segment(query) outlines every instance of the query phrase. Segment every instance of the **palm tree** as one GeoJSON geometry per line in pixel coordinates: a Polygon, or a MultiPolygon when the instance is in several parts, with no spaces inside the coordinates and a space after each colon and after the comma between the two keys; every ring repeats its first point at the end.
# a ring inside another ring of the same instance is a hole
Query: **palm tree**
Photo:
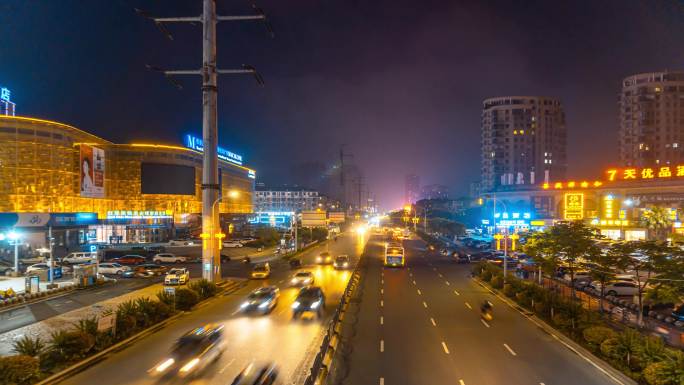
{"type": "Polygon", "coordinates": [[[46,345],[41,339],[40,337],[33,338],[26,335],[18,341],[13,342],[13,350],[17,353],[21,355],[25,355],[33,357],[38,357],[44,350],[45,352],[46,345]]]}
{"type": "Polygon", "coordinates": [[[658,240],[663,240],[667,234],[666,230],[672,227],[673,222],[671,218],[669,210],[663,207],[656,206],[649,209],[644,212],[641,220],[643,225],[653,232],[658,240]]]}

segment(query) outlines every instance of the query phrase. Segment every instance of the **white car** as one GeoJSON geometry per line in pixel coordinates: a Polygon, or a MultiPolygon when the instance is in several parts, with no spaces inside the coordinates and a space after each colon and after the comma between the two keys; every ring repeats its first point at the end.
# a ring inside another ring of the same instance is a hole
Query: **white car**
{"type": "Polygon", "coordinates": [[[168,246],[198,246],[202,243],[201,242],[197,242],[194,240],[171,240],[168,242],[168,246]]]}
{"type": "Polygon", "coordinates": [[[128,266],[125,266],[118,263],[105,263],[99,263],[99,273],[104,274],[113,274],[120,275],[127,271],[129,271],[132,269],[128,266]]]}
{"type": "Polygon", "coordinates": [[[46,263],[39,263],[27,267],[25,274],[27,275],[31,273],[49,270],[49,265],[46,263]]]}
{"type": "MultiPolygon", "coordinates": [[[[621,281],[607,283],[604,290],[604,294],[607,296],[633,296],[638,294],[638,288],[637,284],[633,282],[621,281]]],[[[597,282],[591,284],[596,290],[600,292],[601,288],[601,284],[597,282]]]]}
{"type": "Polygon", "coordinates": [[[176,256],[175,254],[169,253],[160,253],[155,255],[152,259],[154,263],[158,264],[165,263],[183,263],[188,261],[187,257],[181,256],[176,256]]]}
{"type": "Polygon", "coordinates": [[[94,263],[97,257],[97,253],[83,252],[73,252],[62,258],[62,263],[69,264],[77,264],[94,263]]]}
{"type": "Polygon", "coordinates": [[[174,268],[169,271],[165,277],[164,282],[165,285],[182,285],[187,283],[190,279],[190,275],[187,268],[174,268]]]}
{"type": "Polygon", "coordinates": [[[226,248],[240,248],[244,246],[243,244],[236,240],[232,240],[230,241],[224,241],[223,243],[223,247],[226,248]]]}
{"type": "Polygon", "coordinates": [[[293,285],[297,286],[301,286],[312,285],[314,282],[314,276],[312,272],[308,271],[300,271],[295,274],[292,278],[290,282],[293,285]]]}

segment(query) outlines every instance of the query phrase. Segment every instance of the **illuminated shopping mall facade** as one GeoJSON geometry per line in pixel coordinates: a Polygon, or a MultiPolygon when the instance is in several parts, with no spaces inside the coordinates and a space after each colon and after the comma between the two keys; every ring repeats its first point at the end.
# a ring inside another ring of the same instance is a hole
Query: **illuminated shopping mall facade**
{"type": "Polygon", "coordinates": [[[541,229],[558,221],[582,220],[587,224],[597,227],[606,238],[635,240],[652,237],[643,220],[645,212],[655,207],[666,208],[672,223],[671,233],[684,233],[682,223],[684,212],[684,164],[653,167],[644,167],[612,168],[604,171],[603,176],[595,180],[576,180],[558,181],[531,186],[515,186],[482,195],[481,202],[484,208],[482,221],[484,226],[497,232],[541,229]]]}
{"type": "MultiPolygon", "coordinates": [[[[201,209],[201,187],[202,163],[201,140],[188,135],[185,146],[134,143],[130,144],[116,144],[69,125],[45,120],[16,116],[0,116],[0,217],[0,227],[10,227],[13,219],[18,227],[42,221],[29,216],[33,214],[62,214],[62,222],[70,222],[88,234],[79,237],[106,243],[112,240],[143,242],[162,240],[176,234],[179,227],[198,226],[201,209]]],[[[220,156],[219,166],[222,198],[217,206],[221,213],[251,213],[255,171],[242,165],[242,156],[223,150],[228,156],[220,156]]],[[[53,222],[60,219],[50,218],[43,222],[53,222]]]]}

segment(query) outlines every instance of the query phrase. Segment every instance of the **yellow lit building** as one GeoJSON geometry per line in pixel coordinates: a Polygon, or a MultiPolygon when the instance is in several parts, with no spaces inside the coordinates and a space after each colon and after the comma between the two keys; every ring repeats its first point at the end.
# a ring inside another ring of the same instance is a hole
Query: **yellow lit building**
{"type": "MultiPolygon", "coordinates": [[[[168,233],[159,234],[159,229],[172,228],[197,219],[201,211],[202,153],[196,149],[179,146],[154,144],[115,144],[67,124],[25,117],[0,116],[0,213],[96,213],[99,226],[116,225],[123,232],[135,228],[134,234],[123,234],[124,238],[137,241],[149,241],[168,236],[168,233]],[[84,170],[83,149],[94,150],[103,170],[103,185],[101,191],[91,194],[84,194],[84,183],[93,184],[92,180],[83,183],[84,170]],[[155,236],[150,237],[145,227],[155,228],[155,236]]],[[[223,157],[219,162],[222,199],[218,205],[221,213],[251,213],[255,171],[236,163],[242,163],[241,156],[230,153],[240,161],[223,157]]],[[[97,234],[98,241],[107,241],[105,234],[97,234]]]]}

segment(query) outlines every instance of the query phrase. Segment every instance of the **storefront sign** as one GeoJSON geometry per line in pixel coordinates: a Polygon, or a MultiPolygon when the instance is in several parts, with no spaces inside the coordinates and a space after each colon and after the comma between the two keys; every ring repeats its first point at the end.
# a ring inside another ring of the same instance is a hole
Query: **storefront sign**
{"type": "MultiPolygon", "coordinates": [[[[236,154],[219,146],[217,148],[218,158],[222,160],[236,164],[241,165],[243,164],[243,160],[242,155],[236,154]]],[[[185,146],[196,151],[203,152],[203,140],[188,134],[185,138],[185,146]]]]}
{"type": "Polygon", "coordinates": [[[2,87],[4,88],[0,88],[0,100],[6,101],[7,102],[11,102],[10,99],[10,90],[6,88],[2,87]]]}
{"type": "Polygon", "coordinates": [[[566,193],[564,196],[564,219],[569,220],[578,220],[583,219],[584,215],[584,193],[566,193]]]}
{"type": "Polygon", "coordinates": [[[684,177],[684,165],[675,165],[673,166],[652,167],[638,168],[610,169],[606,171],[607,180],[612,181],[643,180],[658,180],[667,179],[675,177],[684,177]]]}
{"type": "Polygon", "coordinates": [[[135,210],[131,211],[121,210],[117,210],[113,211],[107,211],[107,219],[162,219],[173,218],[172,212],[168,211],[141,211],[135,210]]]}
{"type": "Polygon", "coordinates": [[[48,224],[51,226],[68,226],[89,225],[98,223],[97,214],[95,213],[81,212],[83,213],[56,213],[50,214],[50,219],[48,224]]]}
{"type": "Polygon", "coordinates": [[[103,149],[84,144],[80,144],[80,194],[82,197],[97,198],[103,198],[105,191],[104,187],[105,175],[105,154],[103,149]]]}
{"type": "Polygon", "coordinates": [[[248,169],[248,178],[255,179],[256,179],[256,175],[255,171],[250,169],[249,171],[248,169]]]}

